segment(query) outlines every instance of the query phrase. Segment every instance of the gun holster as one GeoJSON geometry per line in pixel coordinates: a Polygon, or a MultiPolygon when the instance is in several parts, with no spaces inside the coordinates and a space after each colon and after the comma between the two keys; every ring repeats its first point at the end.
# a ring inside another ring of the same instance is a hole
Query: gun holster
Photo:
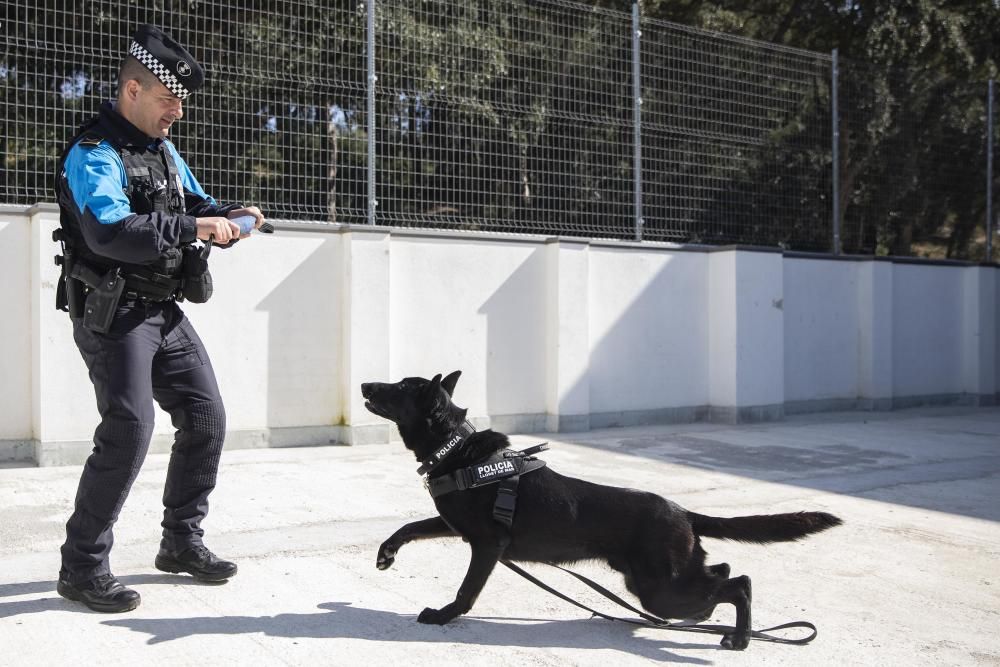
{"type": "Polygon", "coordinates": [[[98,333],[105,333],[109,330],[125,287],[125,279],[121,274],[119,268],[114,268],[104,275],[96,285],[92,287],[86,297],[83,312],[83,327],[98,333]]]}
{"type": "Polygon", "coordinates": [[[78,318],[83,316],[84,300],[84,290],[85,284],[73,274],[76,262],[71,246],[67,245],[65,233],[60,229],[55,229],[52,236],[54,241],[58,242],[62,245],[63,255],[55,255],[55,264],[61,267],[61,274],[56,289],[56,309],[68,312],[72,318],[78,318]]]}
{"type": "MultiPolygon", "coordinates": [[[[72,277],[70,273],[73,260],[71,256],[67,256],[66,260],[70,265],[66,270],[66,276],[60,285],[65,292],[66,308],[71,318],[80,318],[84,315],[85,297],[85,286],[83,282],[72,277]]],[[[58,300],[58,290],[57,292],[57,302],[58,300]]]]}
{"type": "Polygon", "coordinates": [[[55,255],[55,264],[63,268],[56,289],[56,310],[70,312],[72,317],[82,317],[82,285],[77,281],[71,279],[70,274],[74,263],[72,255],[68,253],[64,255],[55,255]]]}

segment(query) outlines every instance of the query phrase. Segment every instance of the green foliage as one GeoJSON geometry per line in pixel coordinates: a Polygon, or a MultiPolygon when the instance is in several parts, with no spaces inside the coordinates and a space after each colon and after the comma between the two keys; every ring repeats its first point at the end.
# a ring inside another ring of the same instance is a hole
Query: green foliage
{"type": "Polygon", "coordinates": [[[982,235],[985,216],[985,129],[987,80],[996,78],[1000,53],[1000,7],[996,2],[980,0],[877,0],[870,2],[831,2],[827,0],[757,0],[721,2],[651,0],[643,5],[650,16],[824,53],[837,48],[842,59],[841,96],[841,175],[845,249],[851,251],[930,255],[982,260],[982,235]]]}

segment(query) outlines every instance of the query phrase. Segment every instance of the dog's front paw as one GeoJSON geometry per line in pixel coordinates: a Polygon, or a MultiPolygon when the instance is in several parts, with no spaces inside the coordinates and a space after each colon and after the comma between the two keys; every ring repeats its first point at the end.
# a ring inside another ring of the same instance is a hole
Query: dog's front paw
{"type": "Polygon", "coordinates": [[[720,645],[724,648],[732,650],[743,650],[747,648],[749,644],[749,635],[745,633],[732,633],[724,635],[720,645]]]}
{"type": "Polygon", "coordinates": [[[425,608],[419,615],[417,619],[418,623],[427,624],[444,625],[455,617],[455,614],[448,611],[447,607],[442,609],[425,608]]]}
{"type": "Polygon", "coordinates": [[[387,541],[380,546],[377,557],[376,567],[380,570],[385,570],[393,565],[398,548],[398,546],[387,541]]]}

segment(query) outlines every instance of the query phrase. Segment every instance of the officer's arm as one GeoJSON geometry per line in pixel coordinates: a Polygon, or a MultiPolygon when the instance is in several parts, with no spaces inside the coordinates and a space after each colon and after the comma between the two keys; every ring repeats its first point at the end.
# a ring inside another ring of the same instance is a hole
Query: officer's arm
{"type": "Polygon", "coordinates": [[[124,166],[116,151],[107,142],[95,147],[77,145],[70,151],[65,163],[65,174],[77,208],[83,236],[89,248],[96,253],[117,261],[140,264],[153,262],[166,250],[195,240],[197,232],[196,222],[193,216],[156,212],[140,215],[133,212],[125,192],[126,180],[124,166]]]}
{"type": "MultiPolygon", "coordinates": [[[[165,146],[170,153],[178,170],[185,202],[185,208],[187,213],[197,218],[226,217],[233,212],[243,209],[243,205],[239,203],[220,204],[212,197],[206,193],[185,162],[171,142],[166,141],[165,146]]],[[[225,243],[215,243],[222,248],[228,248],[238,242],[239,237],[235,237],[225,243]]]]}

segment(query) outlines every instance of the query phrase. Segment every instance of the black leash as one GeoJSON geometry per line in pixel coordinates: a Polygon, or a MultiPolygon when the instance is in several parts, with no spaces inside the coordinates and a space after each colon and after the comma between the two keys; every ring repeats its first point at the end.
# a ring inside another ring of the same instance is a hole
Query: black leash
{"type": "MultiPolygon", "coordinates": [[[[602,586],[579,574],[557,565],[551,565],[571,575],[602,595],[640,616],[643,620],[611,616],[595,610],[573,599],[554,589],[509,561],[501,560],[502,564],[541,588],[574,605],[604,619],[623,622],[641,626],[680,631],[723,635],[736,632],[733,626],[696,624],[673,624],[668,621],[641,611],[602,586]]],[[[779,625],[759,631],[751,630],[750,637],[757,640],[796,645],[809,644],[817,635],[817,629],[811,622],[799,621],[779,625]],[[811,634],[804,638],[792,639],[774,636],[766,633],[791,628],[805,628],[811,630],[811,634]]]]}

